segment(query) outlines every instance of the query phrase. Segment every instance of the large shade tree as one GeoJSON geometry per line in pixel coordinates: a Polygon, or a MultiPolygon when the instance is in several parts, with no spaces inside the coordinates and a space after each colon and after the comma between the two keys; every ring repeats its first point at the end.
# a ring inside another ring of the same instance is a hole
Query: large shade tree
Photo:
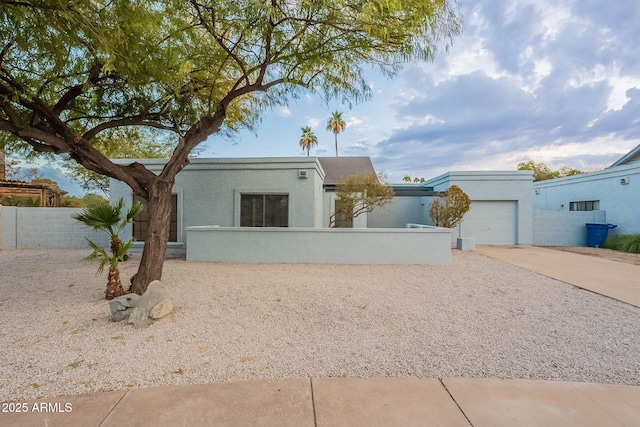
{"type": "Polygon", "coordinates": [[[189,163],[189,154],[212,134],[230,132],[253,123],[265,109],[284,102],[304,90],[323,93],[327,98],[362,101],[371,95],[364,73],[371,65],[391,76],[407,61],[429,60],[461,30],[461,20],[455,0],[330,0],[266,1],[152,0],[74,0],[0,1],[0,147],[68,157],[90,171],[122,181],[132,189],[133,194],[146,199],[149,216],[148,233],[138,271],[132,279],[132,291],[142,294],[151,280],[160,279],[169,232],[171,191],[177,174],[189,163]],[[155,174],[136,161],[114,164],[100,148],[110,143],[127,144],[120,136],[129,132],[150,132],[173,135],[174,144],[170,157],[159,174],[155,174]]]}

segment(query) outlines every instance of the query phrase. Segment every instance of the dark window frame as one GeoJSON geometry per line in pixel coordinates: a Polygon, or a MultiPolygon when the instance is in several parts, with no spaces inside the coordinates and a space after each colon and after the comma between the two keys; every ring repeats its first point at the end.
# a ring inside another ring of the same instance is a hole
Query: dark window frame
{"type": "Polygon", "coordinates": [[[240,194],[240,221],[239,223],[241,227],[289,227],[289,193],[250,193],[244,192],[240,194]]]}
{"type": "Polygon", "coordinates": [[[570,202],[569,211],[591,211],[600,210],[600,205],[599,207],[600,201],[598,200],[589,200],[585,201],[580,201],[570,202]]]}

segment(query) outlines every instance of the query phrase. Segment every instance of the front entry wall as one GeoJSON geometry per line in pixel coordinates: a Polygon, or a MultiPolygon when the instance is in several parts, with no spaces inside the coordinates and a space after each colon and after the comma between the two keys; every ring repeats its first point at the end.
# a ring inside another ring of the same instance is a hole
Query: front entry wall
{"type": "Polygon", "coordinates": [[[249,262],[290,262],[352,264],[413,264],[450,265],[451,259],[450,230],[438,227],[414,229],[378,229],[318,228],[224,227],[203,226],[187,228],[188,243],[186,256],[188,261],[249,262]]]}

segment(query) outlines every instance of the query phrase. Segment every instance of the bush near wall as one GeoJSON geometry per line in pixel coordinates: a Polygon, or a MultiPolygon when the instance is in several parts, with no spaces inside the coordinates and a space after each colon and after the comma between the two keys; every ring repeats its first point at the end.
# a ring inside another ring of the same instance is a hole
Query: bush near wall
{"type": "Polygon", "coordinates": [[[6,206],[29,207],[40,207],[40,197],[36,196],[17,196],[1,197],[0,195],[0,204],[6,206]]]}
{"type": "Polygon", "coordinates": [[[610,249],[616,250],[629,253],[640,253],[640,234],[636,234],[634,235],[616,235],[611,237],[607,239],[604,245],[605,248],[610,249]]]}

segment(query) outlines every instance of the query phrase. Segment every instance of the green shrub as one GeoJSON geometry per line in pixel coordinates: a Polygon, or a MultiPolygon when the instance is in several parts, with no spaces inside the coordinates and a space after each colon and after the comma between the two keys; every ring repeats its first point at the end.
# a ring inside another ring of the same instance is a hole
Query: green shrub
{"type": "Polygon", "coordinates": [[[635,234],[633,235],[617,235],[609,237],[604,243],[604,247],[610,249],[631,253],[640,253],[640,234],[635,234]]]}
{"type": "Polygon", "coordinates": [[[6,206],[29,207],[40,207],[40,196],[13,196],[11,197],[3,197],[5,198],[0,197],[0,204],[6,206]]]}

